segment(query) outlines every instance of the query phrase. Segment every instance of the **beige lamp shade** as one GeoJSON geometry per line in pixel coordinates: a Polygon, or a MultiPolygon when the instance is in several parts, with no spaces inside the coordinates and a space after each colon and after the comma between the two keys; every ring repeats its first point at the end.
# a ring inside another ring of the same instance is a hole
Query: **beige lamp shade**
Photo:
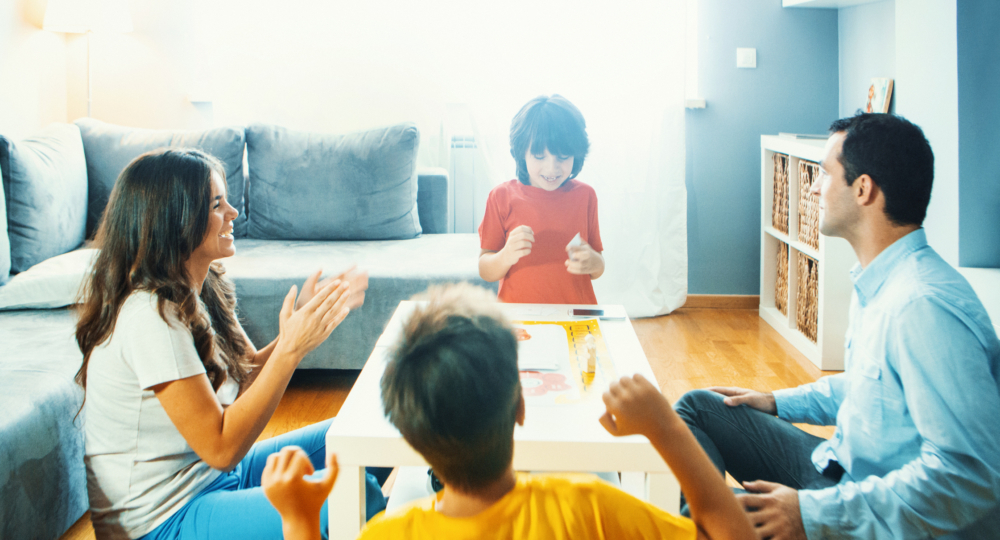
{"type": "Polygon", "coordinates": [[[131,17],[128,8],[127,0],[49,0],[43,23],[43,29],[55,32],[76,33],[83,33],[88,31],[124,33],[131,32],[133,28],[131,17]]]}

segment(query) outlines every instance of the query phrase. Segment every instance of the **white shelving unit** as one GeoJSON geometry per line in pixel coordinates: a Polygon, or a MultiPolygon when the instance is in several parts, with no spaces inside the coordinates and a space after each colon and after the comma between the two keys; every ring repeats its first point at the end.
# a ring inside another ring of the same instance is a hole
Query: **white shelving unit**
{"type": "Polygon", "coordinates": [[[857,261],[852,248],[845,240],[819,235],[818,250],[798,240],[799,162],[805,160],[817,163],[823,161],[825,140],[799,140],[763,135],[761,139],[761,253],[760,316],[811,361],[823,370],[843,370],[844,344],[852,286],[849,271],[857,261]],[[815,343],[798,329],[796,313],[798,292],[797,253],[802,253],[818,261],[818,277],[817,338],[815,343]],[[789,155],[788,174],[788,235],[772,227],[772,213],[774,182],[773,157],[775,153],[789,155]],[[782,242],[788,246],[787,299],[787,315],[780,312],[775,303],[778,252],[782,242]]]}

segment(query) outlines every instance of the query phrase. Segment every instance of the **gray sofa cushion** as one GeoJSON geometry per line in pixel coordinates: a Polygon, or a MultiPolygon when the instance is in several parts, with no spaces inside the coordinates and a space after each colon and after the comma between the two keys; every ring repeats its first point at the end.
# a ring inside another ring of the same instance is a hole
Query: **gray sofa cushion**
{"type": "Polygon", "coordinates": [[[35,136],[15,142],[0,136],[0,168],[2,172],[10,246],[11,272],[21,272],[50,257],[64,253],[80,245],[84,239],[88,192],[86,162],[79,129],[71,124],[52,124],[35,136]]]}
{"type": "Polygon", "coordinates": [[[450,232],[447,227],[451,221],[448,201],[450,192],[448,172],[442,168],[425,168],[418,171],[418,188],[417,203],[422,234],[441,234],[450,232]]]}
{"type": "Polygon", "coordinates": [[[143,129],[120,126],[86,118],[75,121],[81,132],[86,156],[89,184],[89,210],[87,218],[87,233],[90,237],[95,231],[108,200],[111,190],[121,171],[136,157],[146,152],[163,147],[193,147],[213,155],[224,163],[228,189],[227,200],[240,214],[234,222],[234,233],[236,237],[246,236],[246,216],[244,205],[245,181],[243,172],[244,132],[242,127],[227,127],[201,131],[179,131],[143,129]]]}
{"type": "MultiPolygon", "coordinates": [[[[10,252],[10,245],[7,230],[7,223],[5,197],[0,197],[0,285],[3,285],[9,278],[9,274],[11,269],[10,252]]],[[[0,175],[2,175],[2,167],[0,167],[0,175]]]]}
{"type": "Polygon", "coordinates": [[[72,379],[80,366],[82,357],[74,337],[75,317],[70,309],[0,312],[0,342],[5,347],[0,357],[0,438],[0,539],[57,538],[82,516],[88,507],[84,454],[83,415],[73,420],[83,401],[83,391],[72,379]]]}
{"type": "Polygon", "coordinates": [[[416,201],[417,193],[416,159],[419,140],[418,130],[411,122],[389,127],[343,135],[309,133],[260,124],[248,126],[246,130],[249,173],[248,200],[249,219],[248,238],[290,240],[372,240],[413,238],[421,233],[416,201]]]}
{"type": "Polygon", "coordinates": [[[485,283],[478,275],[479,238],[477,234],[431,234],[408,240],[323,242],[315,241],[271,241],[246,238],[237,240],[235,256],[222,261],[236,286],[240,320],[254,344],[262,347],[276,337],[278,332],[278,314],[285,295],[293,284],[300,287],[307,276],[321,267],[327,275],[335,274],[354,263],[369,272],[370,280],[364,305],[351,313],[326,341],[304,359],[299,368],[359,369],[363,367],[390,317],[400,302],[436,283],[467,281],[496,290],[497,283],[485,283]]]}

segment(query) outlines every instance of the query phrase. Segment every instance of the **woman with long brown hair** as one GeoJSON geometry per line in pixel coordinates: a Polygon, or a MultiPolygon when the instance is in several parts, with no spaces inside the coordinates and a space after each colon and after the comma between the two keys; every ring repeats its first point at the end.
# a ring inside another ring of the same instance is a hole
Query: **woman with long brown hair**
{"type": "MultiPolygon", "coordinates": [[[[260,477],[268,455],[292,444],[305,448],[317,470],[324,468],[327,421],[254,444],[273,413],[296,367],[306,354],[320,344],[362,299],[368,275],[354,272],[318,283],[319,272],[307,280],[296,304],[297,287],[292,286],[279,313],[279,336],[267,346],[256,350],[237,320],[234,289],[218,260],[235,254],[232,223],[238,213],[226,200],[225,170],[217,159],[194,149],[163,149],[138,156],[119,176],[96,236],[99,252],[85,289],[76,336],[84,358],[77,378],[85,390],[84,406],[88,486],[92,519],[98,538],[282,538],[281,520],[260,489],[260,477]]],[[[369,511],[385,507],[376,482],[369,476],[369,511]]]]}

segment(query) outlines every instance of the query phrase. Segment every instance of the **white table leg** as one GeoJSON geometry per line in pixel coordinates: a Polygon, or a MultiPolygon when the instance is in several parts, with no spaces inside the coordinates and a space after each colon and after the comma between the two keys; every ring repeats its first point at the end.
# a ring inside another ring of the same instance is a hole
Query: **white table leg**
{"type": "Polygon", "coordinates": [[[364,523],[366,515],[365,499],[365,472],[363,467],[347,467],[341,466],[338,478],[328,499],[329,540],[353,540],[357,538],[364,523]]]}
{"type": "Polygon", "coordinates": [[[623,491],[641,500],[648,500],[646,489],[646,482],[645,473],[632,471],[621,471],[621,487],[623,491]]]}
{"type": "Polygon", "coordinates": [[[679,513],[681,492],[679,484],[673,474],[669,473],[647,473],[647,487],[649,496],[648,501],[652,504],[672,514],[676,515],[679,513]]]}

